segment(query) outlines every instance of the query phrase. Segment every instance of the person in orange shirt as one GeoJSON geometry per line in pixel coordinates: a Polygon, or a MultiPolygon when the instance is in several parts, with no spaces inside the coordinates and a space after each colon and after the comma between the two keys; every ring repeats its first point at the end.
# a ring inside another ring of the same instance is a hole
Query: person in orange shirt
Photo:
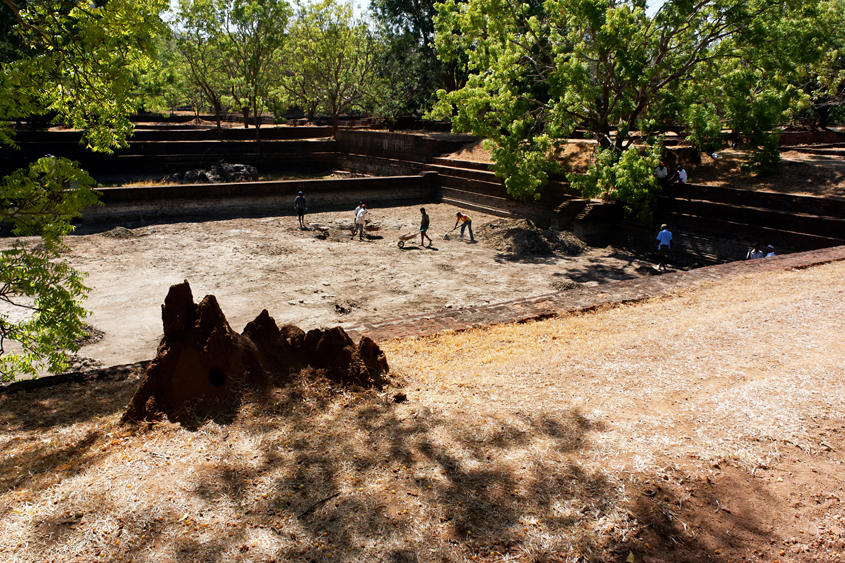
{"type": "Polygon", "coordinates": [[[470,217],[459,212],[456,215],[457,219],[456,220],[455,226],[453,229],[457,227],[460,222],[461,228],[459,238],[463,238],[465,229],[469,228],[468,229],[471,242],[475,242],[473,233],[472,228],[472,221],[470,217]]]}

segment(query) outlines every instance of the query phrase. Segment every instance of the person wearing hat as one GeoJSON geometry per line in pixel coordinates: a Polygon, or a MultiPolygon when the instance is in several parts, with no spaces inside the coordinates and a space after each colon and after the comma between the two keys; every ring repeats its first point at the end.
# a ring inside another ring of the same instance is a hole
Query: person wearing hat
{"type": "Polygon", "coordinates": [[[356,232],[359,236],[359,240],[363,240],[364,229],[365,221],[365,216],[367,213],[367,209],[365,204],[361,203],[356,213],[356,217],[354,226],[354,230],[351,238],[354,239],[356,232]]]}
{"type": "Polygon", "coordinates": [[[765,251],[766,253],[764,257],[771,257],[775,256],[775,251],[774,246],[770,244],[765,247],[765,251]]]}
{"type": "Polygon", "coordinates": [[[665,162],[660,162],[657,168],[655,173],[658,185],[661,187],[665,187],[668,183],[668,170],[664,163],[665,162]]]}
{"type": "Polygon", "coordinates": [[[425,246],[424,241],[427,238],[429,242],[430,247],[433,243],[432,239],[427,235],[427,231],[430,223],[430,219],[426,212],[425,207],[421,208],[420,207],[421,217],[420,231],[421,237],[421,246],[425,246]]]}
{"type": "Polygon", "coordinates": [[[306,209],[307,211],[306,201],[302,191],[299,191],[297,196],[294,202],[294,208],[296,209],[298,216],[300,230],[305,228],[304,220],[304,216],[306,209]]]}
{"type": "Polygon", "coordinates": [[[662,224],[661,229],[657,236],[656,240],[658,241],[658,252],[660,259],[657,269],[660,270],[666,270],[665,262],[670,249],[671,249],[672,235],[666,224],[662,224]]]}

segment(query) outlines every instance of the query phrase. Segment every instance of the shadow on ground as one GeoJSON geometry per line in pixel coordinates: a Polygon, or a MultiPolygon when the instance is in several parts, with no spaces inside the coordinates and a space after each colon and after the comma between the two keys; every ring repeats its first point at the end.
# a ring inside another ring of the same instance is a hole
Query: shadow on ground
{"type": "MultiPolygon", "coordinates": [[[[132,555],[135,560],[222,561],[239,552],[245,560],[276,561],[501,561],[566,561],[575,560],[626,561],[630,553],[669,556],[672,561],[697,561],[701,553],[716,562],[733,560],[729,555],[720,556],[713,536],[723,538],[722,551],[731,552],[732,538],[742,534],[764,544],[767,539],[767,522],[757,518],[756,502],[767,502],[765,490],[749,490],[749,503],[723,511],[734,536],[715,533],[691,534],[677,518],[692,490],[705,491],[711,482],[691,475],[644,475],[630,491],[606,473],[584,470],[578,454],[607,429],[577,411],[561,411],[552,416],[517,411],[507,422],[494,417],[468,423],[414,402],[413,392],[399,405],[390,393],[340,391],[302,383],[254,399],[232,425],[207,424],[192,432],[172,426],[163,434],[154,426],[119,426],[117,422],[137,384],[121,381],[70,385],[0,397],[1,421],[8,435],[0,464],[0,496],[26,490],[37,504],[84,472],[95,473],[118,432],[132,449],[169,440],[192,441],[204,450],[205,459],[172,465],[172,470],[194,474],[187,496],[203,508],[194,512],[154,492],[155,473],[144,476],[149,488],[132,507],[112,503],[102,515],[75,508],[33,521],[27,534],[41,539],[44,553],[59,553],[68,542],[91,541],[91,552],[132,555]],[[66,443],[44,442],[42,432],[76,428],[81,431],[66,443]],[[228,454],[238,439],[257,444],[250,456],[228,454]],[[111,522],[91,540],[93,523],[111,522]],[[225,520],[222,507],[233,507],[237,515],[225,520]],[[537,450],[515,465],[512,457],[537,450]],[[263,538],[260,558],[255,538],[263,538]],[[267,542],[272,544],[272,558],[267,558],[267,542]]],[[[108,488],[107,476],[93,476],[95,488],[108,488]]],[[[739,477],[722,486],[745,486],[739,477]]],[[[9,502],[0,519],[12,519],[9,502]]]]}

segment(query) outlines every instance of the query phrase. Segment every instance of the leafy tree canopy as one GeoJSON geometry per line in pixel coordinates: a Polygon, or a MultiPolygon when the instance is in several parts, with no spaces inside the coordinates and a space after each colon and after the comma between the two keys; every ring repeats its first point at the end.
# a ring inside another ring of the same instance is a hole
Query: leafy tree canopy
{"type": "Polygon", "coordinates": [[[337,128],[340,114],[362,107],[372,99],[372,93],[383,87],[376,72],[382,45],[366,23],[355,18],[351,6],[332,0],[324,0],[318,3],[297,6],[297,12],[284,53],[284,74],[276,91],[276,95],[305,109],[312,115],[316,111],[322,111],[332,116],[333,126],[337,128]]]}
{"type": "MultiPolygon", "coordinates": [[[[135,112],[139,101],[133,95],[133,76],[154,64],[149,54],[162,25],[157,14],[167,6],[163,0],[110,0],[103,2],[56,0],[29,0],[21,5],[11,0],[0,0],[4,20],[14,21],[0,68],[0,144],[15,146],[10,122],[43,115],[83,131],[84,142],[93,150],[106,152],[123,145],[133,130],[128,116],[135,112]]],[[[67,351],[79,349],[74,341],[84,334],[84,310],[79,303],[86,293],[81,276],[61,259],[63,237],[73,229],[72,221],[86,207],[97,203],[94,181],[74,163],[62,158],[46,157],[0,180],[0,220],[10,224],[14,235],[23,237],[0,255],[0,380],[9,380],[20,374],[34,374],[43,369],[59,371],[66,366],[67,351]]]]}
{"type": "Polygon", "coordinates": [[[572,135],[585,135],[598,141],[598,155],[589,174],[570,178],[588,196],[598,195],[625,203],[629,212],[647,215],[647,205],[656,187],[653,177],[644,173],[657,157],[653,151],[633,145],[643,139],[653,144],[666,126],[684,126],[697,143],[719,142],[722,121],[757,145],[770,146],[769,135],[805,96],[792,84],[802,67],[820,59],[828,43],[818,23],[821,1],[725,0],[668,0],[653,16],[647,13],[645,0],[557,0],[514,2],[499,0],[447,1],[437,6],[436,41],[439,56],[447,60],[460,56],[468,56],[470,76],[465,87],[453,92],[440,91],[436,114],[452,117],[454,129],[487,137],[497,175],[504,177],[509,193],[516,198],[538,197],[551,172],[560,172],[554,157],[572,135]]]}

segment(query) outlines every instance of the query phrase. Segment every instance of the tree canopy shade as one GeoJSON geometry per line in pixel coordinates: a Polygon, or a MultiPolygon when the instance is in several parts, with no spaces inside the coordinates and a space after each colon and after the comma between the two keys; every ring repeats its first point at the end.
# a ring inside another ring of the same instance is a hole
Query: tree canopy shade
{"type": "Polygon", "coordinates": [[[28,0],[24,9],[10,0],[0,0],[4,7],[13,13],[15,20],[15,33],[20,50],[16,59],[4,67],[0,87],[0,121],[48,114],[56,116],[56,120],[83,131],[90,149],[104,151],[124,144],[133,129],[128,117],[138,106],[139,100],[132,95],[132,70],[154,64],[148,56],[154,37],[161,29],[158,14],[166,5],[165,1],[110,0],[101,6],[96,2],[57,0],[28,0]]]}
{"type": "Polygon", "coordinates": [[[385,75],[388,86],[388,94],[380,97],[376,104],[377,111],[386,118],[393,119],[404,113],[430,108],[437,90],[442,88],[448,91],[456,89],[463,79],[462,69],[464,65],[463,57],[445,62],[438,58],[434,43],[435,31],[434,21],[437,11],[435,7],[439,0],[371,0],[370,8],[379,26],[379,32],[385,38],[384,69],[381,73],[385,75]]]}
{"type": "Polygon", "coordinates": [[[501,0],[448,0],[438,6],[436,44],[440,58],[468,57],[470,75],[465,87],[453,92],[440,91],[436,114],[453,118],[453,128],[487,137],[497,175],[504,177],[509,193],[515,197],[538,197],[551,172],[560,172],[554,158],[571,135],[585,135],[598,141],[598,154],[591,172],[582,177],[570,177],[586,196],[622,201],[630,213],[646,212],[656,186],[650,173],[660,152],[633,144],[644,137],[653,146],[665,126],[683,126],[698,143],[718,142],[722,120],[757,146],[771,143],[770,134],[804,96],[790,81],[824,52],[826,41],[817,24],[821,0],[802,1],[744,0],[669,0],[653,15],[647,15],[645,0],[556,0],[516,2],[501,0]]]}
{"type": "MultiPolygon", "coordinates": [[[[162,25],[157,14],[167,6],[160,0],[110,0],[103,2],[56,0],[29,0],[24,4],[0,0],[6,19],[11,13],[14,51],[0,68],[0,144],[15,145],[10,122],[42,115],[83,131],[83,140],[91,150],[108,151],[125,144],[133,129],[128,117],[134,113],[140,101],[133,94],[133,76],[154,64],[149,54],[162,25]]],[[[19,241],[0,255],[0,379],[9,380],[22,373],[35,374],[41,369],[60,371],[66,364],[67,350],[77,350],[74,340],[83,335],[85,311],[79,304],[86,294],[81,275],[62,261],[63,237],[73,229],[72,221],[83,208],[98,202],[93,180],[69,160],[48,156],[0,180],[0,220],[10,223],[16,236],[39,238],[19,241]],[[16,341],[18,348],[9,351],[8,340],[16,341]]]]}

